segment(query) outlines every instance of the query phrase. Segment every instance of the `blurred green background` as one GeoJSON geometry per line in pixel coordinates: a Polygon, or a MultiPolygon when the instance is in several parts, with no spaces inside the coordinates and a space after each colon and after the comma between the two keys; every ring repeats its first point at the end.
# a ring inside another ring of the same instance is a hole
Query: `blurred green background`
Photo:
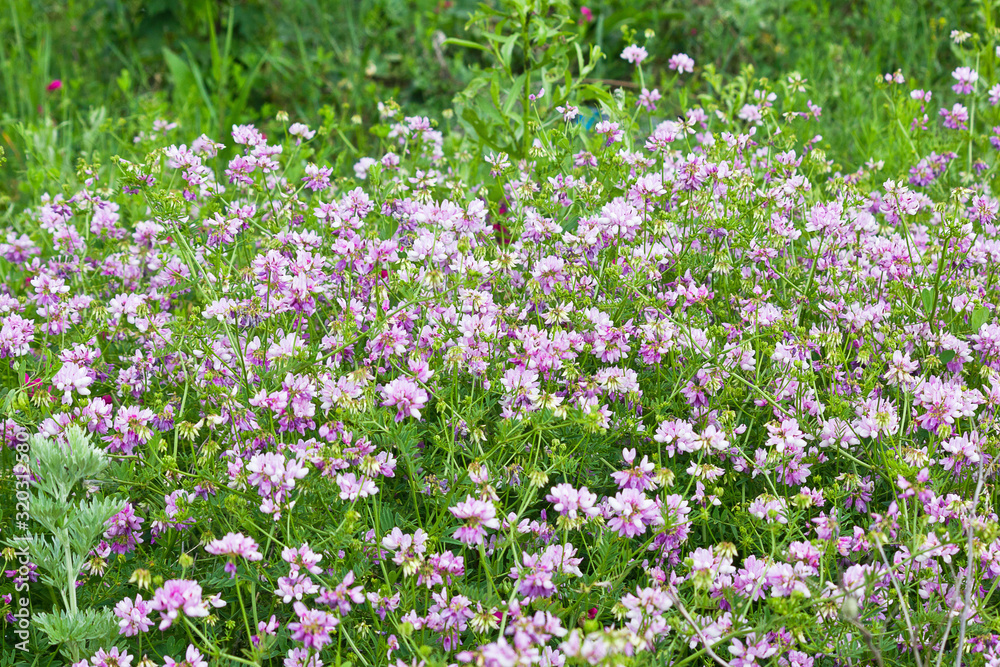
{"type": "MultiPolygon", "coordinates": [[[[362,156],[375,139],[366,130],[378,119],[377,102],[394,97],[407,115],[439,115],[483,64],[480,51],[442,44],[445,37],[478,38],[465,30],[474,0],[359,0],[355,1],[275,0],[212,1],[208,0],[5,0],[0,18],[0,142],[8,156],[0,192],[13,202],[96,150],[111,151],[157,117],[180,123],[185,141],[203,132],[219,140],[233,123],[262,122],[284,109],[292,120],[316,126],[324,118],[352,153],[362,156]],[[47,89],[58,78],[61,89],[47,89]]],[[[952,29],[992,28],[993,3],[956,0],[893,2],[886,0],[740,0],[735,2],[636,0],[630,2],[593,0],[572,5],[583,42],[598,44],[607,55],[593,76],[611,82],[631,79],[631,68],[618,57],[623,47],[622,27],[653,31],[646,80],[654,85],[665,80],[667,60],[674,53],[687,52],[700,67],[712,62],[720,72],[734,74],[749,62],[759,75],[775,79],[796,70],[809,82],[811,99],[824,108],[824,139],[829,157],[854,166],[872,157],[879,146],[879,123],[865,121],[872,114],[874,78],[901,68],[911,82],[925,87],[942,85],[959,61],[948,36],[952,29]]]]}

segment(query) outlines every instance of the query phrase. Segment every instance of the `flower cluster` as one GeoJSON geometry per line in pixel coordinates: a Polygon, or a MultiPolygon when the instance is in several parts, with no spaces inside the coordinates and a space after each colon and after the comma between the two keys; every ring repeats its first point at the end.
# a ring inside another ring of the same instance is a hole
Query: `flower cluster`
{"type": "MultiPolygon", "coordinates": [[[[716,100],[644,87],[648,49],[631,43],[620,56],[635,67],[636,91],[608,96],[588,127],[585,97],[527,80],[519,141],[472,135],[476,122],[445,134],[428,119],[383,104],[381,153],[329,164],[315,130],[296,122],[283,136],[238,124],[227,138],[197,137],[164,121],[136,137],[149,158],[36,202],[0,242],[0,369],[8,385],[3,444],[14,450],[30,423],[58,441],[73,424],[94,432],[115,464],[104,480],[129,496],[119,511],[93,528],[102,539],[77,582],[79,594],[115,619],[123,646],[155,650],[165,665],[281,660],[287,666],[331,664],[350,652],[362,664],[589,665],[716,662],[737,667],[855,665],[889,654],[904,660],[1000,665],[1000,640],[992,620],[1000,571],[1000,526],[989,500],[996,484],[1000,399],[1000,201],[992,191],[1000,133],[988,72],[960,66],[937,125],[926,118],[931,92],[911,89],[901,71],[879,83],[893,101],[906,162],[871,161],[852,173],[838,173],[822,153],[816,127],[821,115],[798,74],[780,91],[747,75],[716,100]]],[[[677,53],[666,63],[674,86],[695,85],[694,59],[677,53]]],[[[132,653],[109,645],[76,665],[132,664],[132,653]]],[[[5,572],[14,587],[35,571],[26,565],[5,572]]]]}

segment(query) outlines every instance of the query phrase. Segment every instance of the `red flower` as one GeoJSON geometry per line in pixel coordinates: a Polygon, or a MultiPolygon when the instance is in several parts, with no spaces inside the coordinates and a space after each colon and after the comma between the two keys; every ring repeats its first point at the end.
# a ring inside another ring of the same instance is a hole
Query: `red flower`
{"type": "MultiPolygon", "coordinates": [[[[29,397],[33,397],[36,388],[41,386],[42,379],[40,378],[31,379],[29,374],[25,372],[25,378],[24,380],[27,386],[27,393],[29,397]]],[[[51,385],[47,388],[51,391],[51,385]]]]}

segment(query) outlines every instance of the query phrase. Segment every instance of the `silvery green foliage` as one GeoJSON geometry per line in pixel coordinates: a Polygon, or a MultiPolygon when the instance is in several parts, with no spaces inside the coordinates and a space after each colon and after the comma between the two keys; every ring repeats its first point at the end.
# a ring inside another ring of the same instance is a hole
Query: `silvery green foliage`
{"type": "Polygon", "coordinates": [[[91,443],[89,434],[75,425],[66,430],[65,445],[36,434],[31,441],[31,455],[37,480],[33,484],[30,514],[49,535],[34,535],[29,546],[31,556],[41,572],[41,580],[60,591],[63,608],[49,613],[35,613],[34,620],[47,636],[51,644],[59,644],[64,655],[74,660],[114,638],[117,624],[109,609],[79,610],[76,597],[76,581],[95,542],[106,529],[105,522],[123,506],[117,499],[94,497],[86,499],[84,481],[100,474],[108,464],[106,454],[91,443]]]}
{"type": "Polygon", "coordinates": [[[118,621],[108,609],[88,609],[83,611],[75,611],[71,612],[63,610],[51,613],[36,613],[33,618],[34,623],[45,632],[51,644],[60,644],[60,649],[64,656],[73,660],[93,654],[101,647],[108,648],[118,633],[118,621]]]}

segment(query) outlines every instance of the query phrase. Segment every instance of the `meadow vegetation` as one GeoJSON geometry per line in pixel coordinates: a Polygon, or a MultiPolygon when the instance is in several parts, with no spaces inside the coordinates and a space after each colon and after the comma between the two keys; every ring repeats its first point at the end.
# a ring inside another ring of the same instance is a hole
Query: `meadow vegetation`
{"type": "Polygon", "coordinates": [[[992,193],[1000,163],[1000,40],[991,3],[775,2],[668,4],[530,0],[326,3],[13,3],[0,18],[1,165],[0,200],[0,555],[0,666],[390,665],[394,667],[618,665],[733,666],[1000,665],[1000,522],[995,511],[1000,417],[1000,200],[992,193]]]}

